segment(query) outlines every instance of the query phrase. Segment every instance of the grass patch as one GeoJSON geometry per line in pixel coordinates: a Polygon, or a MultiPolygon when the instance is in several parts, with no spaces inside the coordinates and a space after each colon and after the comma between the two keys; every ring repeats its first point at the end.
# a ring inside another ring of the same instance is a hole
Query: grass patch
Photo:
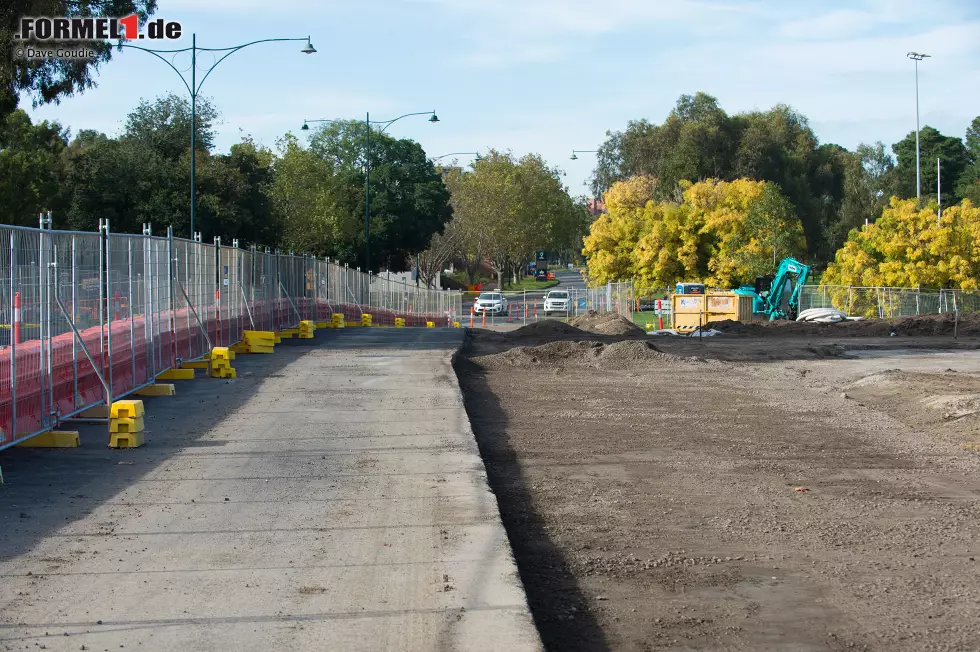
{"type": "Polygon", "coordinates": [[[555,287],[559,283],[557,280],[539,281],[531,277],[527,277],[517,282],[506,286],[506,291],[528,291],[541,290],[555,287]]]}

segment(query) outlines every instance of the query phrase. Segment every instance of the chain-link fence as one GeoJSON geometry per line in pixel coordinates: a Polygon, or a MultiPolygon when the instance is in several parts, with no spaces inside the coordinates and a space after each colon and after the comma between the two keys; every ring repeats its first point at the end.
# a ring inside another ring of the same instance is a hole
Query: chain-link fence
{"type": "Polygon", "coordinates": [[[280,331],[297,327],[302,320],[329,322],[334,314],[343,314],[345,322],[359,324],[366,313],[377,326],[452,326],[464,315],[462,295],[381,278],[316,257],[227,246],[179,238],[151,236],[147,227],[143,235],[112,234],[105,222],[97,233],[52,231],[48,214],[37,229],[0,225],[0,450],[57,426],[59,422],[153,383],[158,374],[209,354],[212,348],[237,343],[245,330],[280,331]]]}
{"type": "Polygon", "coordinates": [[[972,312],[980,310],[980,293],[960,290],[883,287],[826,286],[803,286],[800,296],[800,311],[815,308],[834,308],[853,316],[883,319],[928,314],[956,312],[972,312]]]}

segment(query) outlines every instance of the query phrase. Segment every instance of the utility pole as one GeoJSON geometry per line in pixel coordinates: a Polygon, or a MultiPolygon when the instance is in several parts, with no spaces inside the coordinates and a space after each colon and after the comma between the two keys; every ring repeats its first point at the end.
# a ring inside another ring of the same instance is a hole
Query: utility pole
{"type": "Polygon", "coordinates": [[[941,159],[937,157],[937,195],[938,209],[937,226],[941,226],[942,207],[941,200],[941,159]]]}
{"type": "Polygon", "coordinates": [[[919,105],[918,78],[918,62],[926,58],[930,57],[930,55],[913,52],[908,52],[907,57],[915,62],[916,109],[916,186],[917,200],[921,201],[921,182],[920,159],[920,147],[919,136],[920,128],[919,105]]]}

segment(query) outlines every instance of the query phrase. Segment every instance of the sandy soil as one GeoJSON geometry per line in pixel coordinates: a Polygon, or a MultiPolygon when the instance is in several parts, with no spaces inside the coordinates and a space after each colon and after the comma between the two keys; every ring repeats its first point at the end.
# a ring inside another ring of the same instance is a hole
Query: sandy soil
{"type": "MultiPolygon", "coordinates": [[[[670,338],[596,336],[544,321],[514,334],[473,332],[456,364],[472,421],[538,626],[550,650],[975,650],[980,648],[980,458],[974,452],[980,442],[980,340],[947,337],[819,338],[796,335],[714,337],[701,342],[670,338]]],[[[920,323],[906,328],[912,334],[933,327],[920,323]]]]}

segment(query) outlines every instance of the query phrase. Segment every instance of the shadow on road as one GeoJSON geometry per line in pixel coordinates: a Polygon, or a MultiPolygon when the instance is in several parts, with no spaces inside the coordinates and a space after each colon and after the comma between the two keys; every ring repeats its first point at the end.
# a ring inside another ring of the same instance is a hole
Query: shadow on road
{"type": "Polygon", "coordinates": [[[544,522],[537,512],[508,434],[508,421],[497,398],[491,390],[481,369],[460,354],[454,357],[454,365],[464,397],[464,401],[487,472],[490,485],[496,495],[503,523],[513,550],[532,614],[547,650],[606,651],[609,646],[561,550],[551,539],[544,522]]]}

